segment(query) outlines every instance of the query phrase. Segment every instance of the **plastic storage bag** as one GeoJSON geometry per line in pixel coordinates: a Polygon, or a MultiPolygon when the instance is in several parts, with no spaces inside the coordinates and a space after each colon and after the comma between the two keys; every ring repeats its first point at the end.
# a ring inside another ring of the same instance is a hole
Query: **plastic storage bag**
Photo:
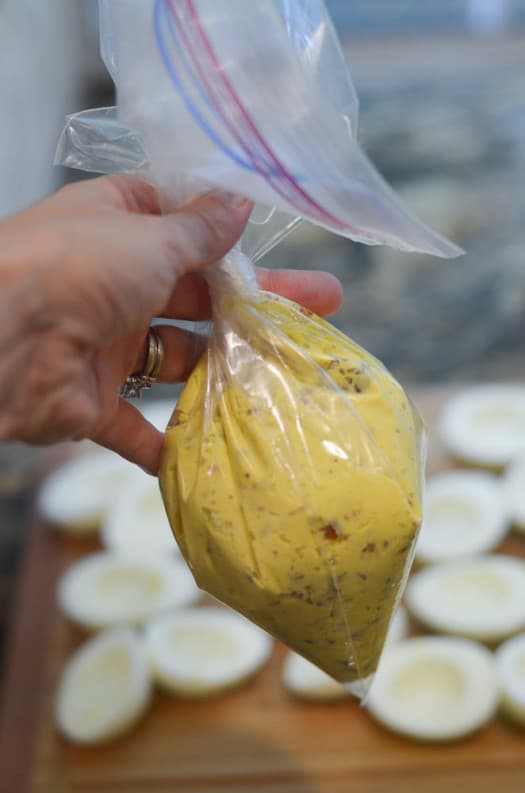
{"type": "MultiPolygon", "coordinates": [[[[378,361],[322,320],[286,300],[258,292],[251,263],[237,249],[208,272],[215,321],[208,349],[187,383],[169,426],[160,484],[175,535],[199,585],[275,635],[357,693],[364,695],[377,665],[388,626],[404,586],[420,521],[424,438],[421,422],[402,389],[378,361]]],[[[303,217],[356,240],[449,256],[460,251],[407,214],[357,145],[357,98],[323,2],[308,0],[101,0],[102,52],[118,88],[119,107],[79,114],[69,118],[58,148],[57,162],[98,172],[141,171],[157,185],[166,211],[215,186],[245,194],[257,202],[241,248],[255,261],[303,217]]]]}
{"type": "Polygon", "coordinates": [[[360,696],[365,694],[378,663],[390,621],[404,587],[421,518],[421,487],[424,457],[422,423],[400,386],[377,360],[321,319],[287,300],[259,292],[242,273],[249,265],[238,252],[213,272],[211,283],[215,327],[207,353],[189,378],[168,428],[160,479],[165,503],[178,543],[200,586],[280,639],[360,696]]]}
{"type": "Polygon", "coordinates": [[[172,208],[212,184],[242,194],[267,207],[261,217],[272,216],[269,225],[251,224],[244,249],[253,259],[261,255],[302,217],[355,240],[447,256],[457,255],[460,250],[413,218],[404,209],[357,144],[358,101],[333,27],[322,0],[100,0],[102,55],[118,89],[118,110],[89,111],[70,118],[59,146],[57,161],[74,167],[101,172],[143,169],[147,162],[149,174],[164,196],[166,208],[172,208]]]}

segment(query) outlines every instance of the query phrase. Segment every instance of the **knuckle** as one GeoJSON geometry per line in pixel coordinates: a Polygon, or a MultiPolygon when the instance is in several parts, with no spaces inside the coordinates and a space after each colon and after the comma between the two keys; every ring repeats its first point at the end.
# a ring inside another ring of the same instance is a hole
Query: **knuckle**
{"type": "Polygon", "coordinates": [[[33,432],[37,440],[55,440],[88,437],[98,419],[98,408],[96,398],[86,389],[82,358],[70,351],[58,333],[46,333],[46,340],[42,342],[28,369],[28,375],[24,390],[25,396],[20,415],[23,417],[32,416],[33,432]]]}
{"type": "Polygon", "coordinates": [[[70,198],[77,195],[79,187],[77,183],[72,182],[61,186],[55,193],[55,199],[63,200],[68,202],[70,198]]]}

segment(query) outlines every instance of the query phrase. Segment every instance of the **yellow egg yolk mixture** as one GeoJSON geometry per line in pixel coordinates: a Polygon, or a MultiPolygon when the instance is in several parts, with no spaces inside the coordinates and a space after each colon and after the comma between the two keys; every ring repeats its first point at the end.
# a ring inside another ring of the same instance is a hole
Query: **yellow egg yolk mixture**
{"type": "Polygon", "coordinates": [[[364,680],[375,672],[392,615],[402,592],[421,520],[422,423],[403,390],[380,362],[323,320],[283,298],[262,292],[258,301],[233,306],[231,317],[190,376],[168,428],[160,478],[162,493],[176,539],[200,587],[243,614],[342,683],[364,680]]]}

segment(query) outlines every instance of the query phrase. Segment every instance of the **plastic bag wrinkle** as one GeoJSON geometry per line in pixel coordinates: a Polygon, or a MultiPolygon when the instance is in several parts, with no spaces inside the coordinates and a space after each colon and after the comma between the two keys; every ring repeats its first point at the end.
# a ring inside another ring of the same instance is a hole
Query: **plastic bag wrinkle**
{"type": "MultiPolygon", "coordinates": [[[[63,141],[57,161],[105,173],[114,157],[115,169],[129,171],[137,157],[137,141],[146,153],[150,177],[164,196],[166,208],[173,209],[208,189],[210,185],[245,195],[268,210],[277,209],[264,226],[250,225],[242,248],[252,259],[262,256],[295,227],[299,216],[366,244],[387,244],[409,252],[417,250],[444,256],[457,256],[461,250],[426,227],[408,213],[357,145],[358,101],[332,22],[321,0],[187,0],[101,0],[101,50],[118,89],[118,120],[122,130],[129,129],[129,141],[123,132],[119,140],[105,138],[102,118],[70,120],[71,153],[63,141]]],[[[140,170],[145,166],[144,157],[138,156],[140,170]]]]}
{"type": "MultiPolygon", "coordinates": [[[[233,312],[232,280],[228,280],[223,295],[214,295],[215,327],[207,354],[190,380],[178,405],[185,419],[169,430],[160,483],[169,515],[177,514],[173,527],[184,526],[184,551],[200,585],[363,696],[377,664],[420,522],[418,439],[423,427],[404,394],[382,365],[323,321],[283,299],[262,292],[253,303],[242,298],[233,312]],[[203,401],[210,394],[213,409],[203,401]]],[[[241,254],[235,253],[228,265],[235,268],[241,254]]]]}

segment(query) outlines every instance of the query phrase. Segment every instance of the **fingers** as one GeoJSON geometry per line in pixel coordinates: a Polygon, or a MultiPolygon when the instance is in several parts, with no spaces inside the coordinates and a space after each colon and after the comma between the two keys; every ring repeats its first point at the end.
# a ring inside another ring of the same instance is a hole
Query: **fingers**
{"type": "MultiPolygon", "coordinates": [[[[105,219],[114,210],[120,214],[120,225],[114,217],[105,236],[101,221],[97,219],[97,231],[91,235],[91,246],[99,240],[100,256],[105,272],[110,261],[119,270],[125,260],[126,271],[135,284],[140,283],[142,305],[146,305],[147,296],[144,292],[144,273],[148,273],[148,288],[151,292],[151,307],[177,283],[175,290],[163,311],[164,297],[151,314],[182,319],[207,319],[211,312],[207,287],[197,270],[215,263],[231,249],[242,233],[252,208],[251,202],[229,193],[216,190],[207,193],[176,212],[162,215],[157,192],[152,185],[137,177],[122,175],[113,175],[75,184],[58,193],[52,200],[63,205],[62,196],[70,210],[91,204],[94,210],[102,211],[105,219]]],[[[283,295],[324,316],[336,311],[342,301],[342,289],[337,279],[327,273],[293,270],[275,271],[259,267],[258,276],[261,288],[283,295]]]]}
{"type": "Polygon", "coordinates": [[[201,197],[175,213],[149,219],[155,235],[155,243],[163,246],[164,255],[178,278],[185,274],[216,263],[235,245],[245,227],[253,204],[248,200],[226,193],[215,191],[201,197]]]}
{"type": "MultiPolygon", "coordinates": [[[[213,264],[229,251],[242,232],[252,206],[250,202],[224,192],[214,191],[193,202],[178,212],[158,219],[163,225],[167,250],[174,260],[183,262],[182,273],[179,273],[179,284],[168,306],[166,316],[184,319],[207,319],[211,313],[207,286],[193,271],[209,264],[213,264]]],[[[323,316],[333,313],[340,307],[343,297],[341,284],[336,277],[324,272],[256,268],[261,288],[284,296],[323,316]]],[[[119,199],[128,211],[158,214],[159,210],[157,194],[151,186],[132,177],[116,176],[108,178],[109,186],[118,193],[119,199]]]]}
{"type": "Polygon", "coordinates": [[[161,209],[157,191],[154,186],[136,177],[120,174],[97,178],[91,182],[93,191],[97,189],[101,192],[101,200],[107,199],[112,206],[132,213],[160,215],[161,209]]]}
{"type": "Polygon", "coordinates": [[[183,275],[177,282],[176,286],[160,315],[165,318],[195,321],[207,320],[211,318],[211,305],[208,287],[206,280],[201,273],[193,272],[183,275]]]}
{"type": "MultiPolygon", "coordinates": [[[[198,334],[174,326],[162,325],[155,325],[155,332],[160,336],[164,350],[164,362],[157,378],[158,382],[165,383],[174,383],[186,381],[206,347],[206,339],[198,334]]],[[[146,363],[149,345],[146,339],[144,347],[136,364],[134,371],[139,372],[143,371],[146,363]]]]}
{"type": "MultiPolygon", "coordinates": [[[[288,270],[269,270],[265,268],[256,268],[260,288],[280,294],[302,305],[321,316],[326,316],[334,312],[340,307],[343,297],[342,286],[336,277],[327,273],[316,271],[288,270]]],[[[200,273],[189,273],[181,278],[163,311],[162,316],[196,321],[209,319],[211,315],[211,305],[206,281],[200,273]]]]}
{"type": "Polygon", "coordinates": [[[109,425],[101,432],[92,438],[95,442],[119,454],[126,459],[136,464],[149,473],[156,476],[158,472],[163,444],[164,436],[153,427],[142,415],[138,410],[129,403],[121,399],[116,414],[109,425]]]}
{"type": "Polygon", "coordinates": [[[271,270],[259,267],[257,273],[259,283],[262,289],[276,293],[296,302],[321,316],[326,316],[334,312],[341,306],[343,299],[342,285],[336,277],[329,273],[316,271],[276,270],[271,270]]]}
{"type": "Polygon", "coordinates": [[[64,212],[53,233],[44,232],[52,243],[45,264],[59,273],[56,278],[48,278],[50,299],[75,316],[75,322],[89,327],[92,340],[97,346],[111,343],[149,323],[152,317],[162,316],[164,307],[179,278],[186,273],[215,263],[235,244],[247,221],[251,208],[250,202],[232,198],[230,194],[215,192],[207,194],[179,211],[166,215],[157,214],[159,209],[155,191],[149,185],[136,179],[118,177],[95,180],[89,184],[89,192],[101,194],[90,209],[70,215],[64,212]]]}
{"type": "MultiPolygon", "coordinates": [[[[177,283],[185,274],[215,264],[233,247],[243,230],[251,210],[251,202],[233,198],[228,194],[216,192],[207,194],[178,211],[168,215],[134,214],[128,210],[131,205],[140,201],[140,188],[134,188],[126,198],[128,212],[120,212],[107,228],[104,237],[101,230],[102,220],[98,222],[95,240],[98,246],[97,260],[103,276],[120,285],[116,296],[119,308],[134,322],[138,315],[163,316],[167,296],[171,294],[177,283]]],[[[184,318],[189,312],[183,311],[179,318],[184,318]]],[[[181,300],[189,299],[187,293],[181,300]]],[[[176,317],[173,312],[168,317],[176,317]]]]}
{"type": "MultiPolygon", "coordinates": [[[[175,258],[185,260],[184,272],[167,309],[165,316],[184,319],[207,319],[211,312],[207,287],[203,280],[191,271],[217,261],[231,248],[244,227],[252,206],[250,202],[228,193],[214,191],[193,202],[178,212],[163,218],[168,250],[173,252],[175,258]],[[236,220],[242,223],[241,227],[235,225],[236,220]],[[237,235],[232,243],[232,232],[237,235]]],[[[292,270],[271,270],[264,268],[256,268],[260,287],[288,298],[323,316],[333,313],[340,307],[343,297],[341,284],[336,277],[324,272],[292,270]]],[[[155,214],[159,213],[158,197],[153,187],[135,178],[120,175],[106,178],[109,187],[118,194],[118,200],[128,211],[155,214]]]]}

